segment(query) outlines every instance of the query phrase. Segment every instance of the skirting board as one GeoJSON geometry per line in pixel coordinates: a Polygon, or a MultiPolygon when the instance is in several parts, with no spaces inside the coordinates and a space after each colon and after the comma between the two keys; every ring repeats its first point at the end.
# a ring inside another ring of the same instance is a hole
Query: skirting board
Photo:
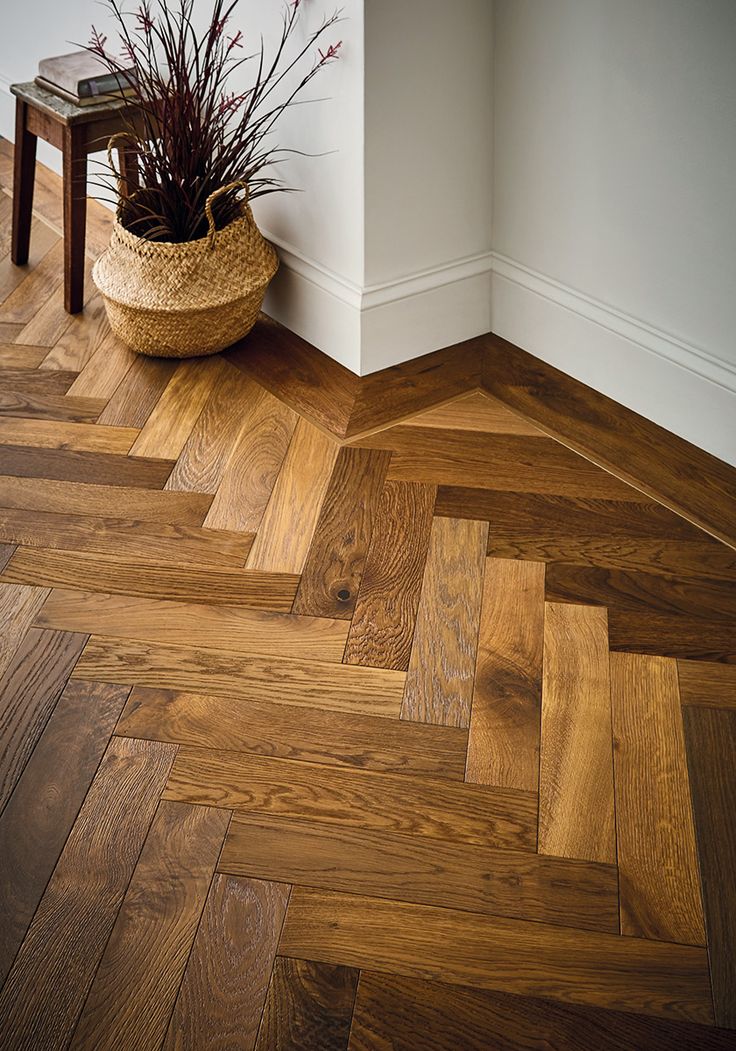
{"type": "Polygon", "coordinates": [[[503,256],[493,256],[492,297],[492,331],[544,361],[723,460],[736,466],[736,368],[606,307],[503,256]]]}

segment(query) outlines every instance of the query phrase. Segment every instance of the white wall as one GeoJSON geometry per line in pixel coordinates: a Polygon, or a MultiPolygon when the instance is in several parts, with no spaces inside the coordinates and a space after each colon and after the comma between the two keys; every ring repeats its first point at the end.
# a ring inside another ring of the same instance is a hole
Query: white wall
{"type": "Polygon", "coordinates": [[[495,0],[495,128],[493,192],[493,330],[725,459],[736,461],[736,2],[725,0],[495,0]]]}

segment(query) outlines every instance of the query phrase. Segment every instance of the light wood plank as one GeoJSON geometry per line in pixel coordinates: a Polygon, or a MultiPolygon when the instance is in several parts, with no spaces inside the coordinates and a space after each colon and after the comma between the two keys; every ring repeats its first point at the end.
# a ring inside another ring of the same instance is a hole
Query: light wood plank
{"type": "Polygon", "coordinates": [[[0,369],[37,369],[46,354],[47,348],[35,346],[28,346],[10,342],[0,344],[0,369]]]}
{"type": "MultiPolygon", "coordinates": [[[[9,250],[0,260],[0,303],[7,301],[13,291],[22,285],[54,246],[60,243],[58,232],[52,229],[38,217],[34,216],[31,227],[29,262],[21,267],[12,263],[9,250]]],[[[25,322],[7,322],[2,318],[0,324],[9,326],[17,324],[21,325],[25,322]]]]}
{"type": "MultiPolygon", "coordinates": [[[[38,309],[61,283],[63,279],[63,266],[64,248],[63,243],[57,236],[46,233],[41,246],[35,246],[31,243],[35,258],[26,266],[17,268],[16,280],[10,284],[10,292],[0,284],[2,300],[0,304],[0,323],[21,324],[25,325],[31,320],[38,309]],[[49,246],[41,258],[37,253],[45,246],[49,246]]],[[[43,224],[35,224],[35,228],[40,230],[43,224]]]]}
{"type": "Polygon", "coordinates": [[[105,426],[128,426],[143,428],[180,363],[177,359],[156,359],[142,355],[136,355],[131,366],[119,383],[100,415],[98,423],[105,426]]]}
{"type": "Polygon", "coordinates": [[[40,365],[41,369],[82,371],[90,359],[100,347],[104,339],[109,337],[110,332],[103,301],[99,295],[93,295],[86,304],[83,312],[69,318],[69,323],[63,334],[51,349],[47,351],[43,361],[40,365]]]}
{"type": "Polygon", "coordinates": [[[48,595],[48,590],[44,588],[3,582],[0,586],[0,677],[4,674],[11,664],[15,653],[48,595]]]}
{"type": "Polygon", "coordinates": [[[712,1024],[713,1018],[706,952],[700,947],[667,944],[597,932],[582,932],[562,927],[458,911],[294,887],[279,947],[280,954],[402,974],[410,977],[439,979],[450,983],[611,1008],[712,1024]]]}
{"type": "Polygon", "coordinates": [[[399,426],[412,426],[475,431],[490,433],[502,433],[535,436],[545,436],[544,432],[525,419],[515,413],[502,403],[481,391],[475,391],[428,410],[402,422],[399,426]]]}
{"type": "Polygon", "coordinates": [[[607,623],[606,612],[603,608],[547,603],[545,608],[540,773],[539,853],[611,863],[616,863],[612,733],[607,623]]]}
{"type": "Polygon", "coordinates": [[[615,653],[611,655],[611,675],[616,796],[616,820],[620,882],[622,933],[701,946],[706,941],[698,874],[694,829],[688,787],[687,768],[675,662],[664,658],[615,653]]]}
{"type": "MultiPolygon", "coordinates": [[[[36,448],[76,450],[86,452],[94,452],[126,455],[136,438],[139,431],[132,428],[103,428],[87,423],[75,423],[11,417],[0,418],[0,446],[17,444],[36,448]]],[[[0,494],[1,501],[5,494],[0,494]]]]}
{"type": "Polygon", "coordinates": [[[348,769],[245,754],[180,747],[165,793],[165,798],[299,820],[316,820],[335,829],[358,828],[380,832],[394,832],[450,842],[533,850],[536,844],[536,798],[531,794],[424,778],[410,779],[400,775],[348,769]]]}
{"type": "Polygon", "coordinates": [[[0,389],[0,416],[28,417],[34,419],[45,419],[75,422],[94,422],[105,407],[105,400],[98,398],[72,397],[54,394],[38,394],[14,390],[0,389]]]}
{"type": "Polygon", "coordinates": [[[16,395],[24,393],[37,396],[48,395],[64,395],[70,390],[77,378],[77,373],[68,371],[46,372],[39,370],[30,370],[24,367],[16,368],[6,367],[0,371],[0,386],[5,394],[16,395]]]}
{"type": "Polygon", "coordinates": [[[132,366],[136,355],[116,337],[112,332],[108,331],[102,338],[96,351],[88,360],[69,389],[68,395],[78,397],[89,397],[110,399],[132,366]]]}
{"type": "MultiPolygon", "coordinates": [[[[18,342],[52,347],[62,337],[73,319],[65,310],[65,293],[62,281],[37,310],[31,319],[25,325],[17,338],[18,342]]],[[[95,293],[95,287],[91,278],[92,260],[86,259],[84,269],[85,299],[85,307],[95,293]]]]}
{"type": "Polygon", "coordinates": [[[433,522],[402,708],[402,718],[442,725],[467,727],[469,723],[477,650],[488,528],[487,523],[461,519],[435,518],[433,522]]]}
{"type": "Polygon", "coordinates": [[[301,573],[303,568],[338,451],[336,443],[304,419],[300,419],[296,426],[288,451],[272,492],[247,562],[247,568],[267,571],[301,573]]]}
{"type": "Polygon", "coordinates": [[[475,680],[472,703],[466,781],[537,791],[538,779],[544,612],[544,565],[540,563],[488,559],[485,572],[475,680]]]}

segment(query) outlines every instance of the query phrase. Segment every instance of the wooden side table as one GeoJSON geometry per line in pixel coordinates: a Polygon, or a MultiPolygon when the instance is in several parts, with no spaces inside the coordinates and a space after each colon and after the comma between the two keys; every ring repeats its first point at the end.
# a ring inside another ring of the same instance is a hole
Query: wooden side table
{"type": "MultiPolygon", "coordinates": [[[[82,310],[84,297],[84,277],[88,154],[104,150],[111,135],[127,130],[123,114],[125,102],[116,100],[85,106],[77,106],[45,90],[33,81],[10,86],[16,98],[16,126],[11,257],[14,264],[22,265],[28,262],[32,211],[37,137],[42,138],[62,151],[63,163],[64,302],[67,313],[76,313],[82,310]]],[[[124,185],[137,185],[138,161],[136,150],[132,147],[118,150],[124,185]]]]}

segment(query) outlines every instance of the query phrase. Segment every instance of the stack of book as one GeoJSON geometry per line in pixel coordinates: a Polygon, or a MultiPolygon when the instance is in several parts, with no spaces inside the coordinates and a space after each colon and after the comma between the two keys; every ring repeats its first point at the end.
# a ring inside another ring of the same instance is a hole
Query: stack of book
{"type": "Polygon", "coordinates": [[[129,70],[119,74],[110,72],[98,57],[87,51],[79,51],[70,54],[44,59],[39,62],[39,70],[34,82],[44,89],[55,94],[69,102],[82,106],[120,99],[133,93],[134,89],[128,78],[132,74],[129,70]]]}

